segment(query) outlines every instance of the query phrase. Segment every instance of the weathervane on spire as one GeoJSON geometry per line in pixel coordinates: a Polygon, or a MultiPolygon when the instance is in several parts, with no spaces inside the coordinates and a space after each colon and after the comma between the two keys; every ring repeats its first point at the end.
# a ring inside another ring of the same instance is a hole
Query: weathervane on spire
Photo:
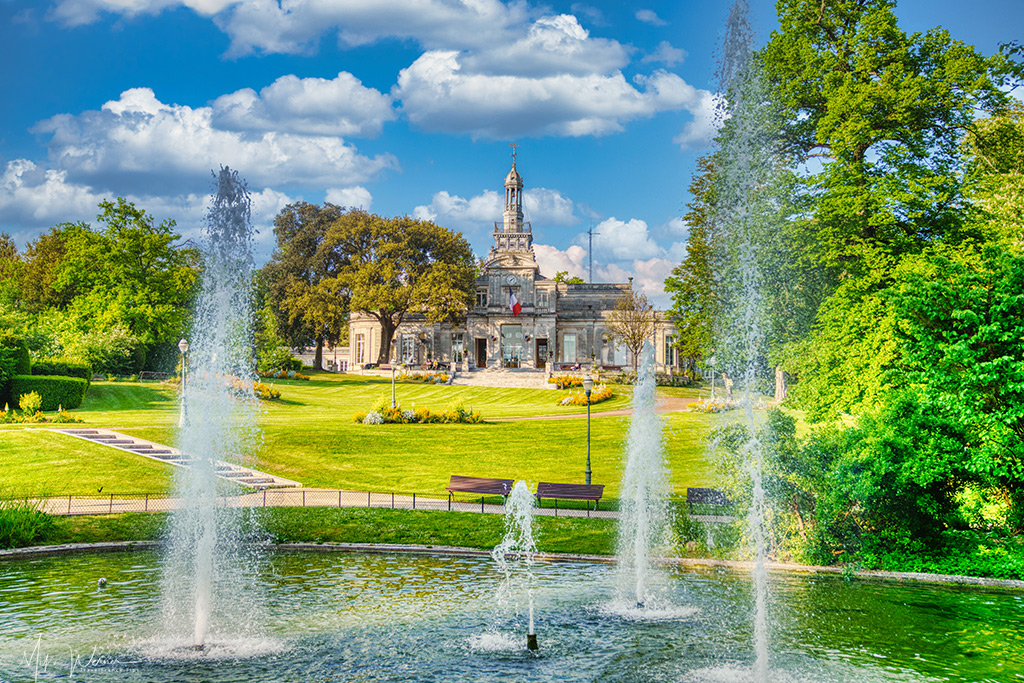
{"type": "Polygon", "coordinates": [[[509,145],[512,149],[512,157],[513,165],[515,165],[516,161],[517,152],[516,149],[519,145],[518,144],[513,142],[509,145]]]}

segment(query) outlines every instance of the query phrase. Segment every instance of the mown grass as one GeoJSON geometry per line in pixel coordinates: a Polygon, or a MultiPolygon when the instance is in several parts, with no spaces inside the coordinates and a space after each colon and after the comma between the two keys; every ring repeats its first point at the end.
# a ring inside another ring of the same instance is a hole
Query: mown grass
{"type": "Polygon", "coordinates": [[[165,492],[169,489],[172,473],[171,466],[115,449],[45,430],[33,429],[8,429],[0,432],[0,469],[1,493],[20,497],[34,497],[122,492],[153,493],[165,492]]]}
{"type": "MultiPolygon", "coordinates": [[[[450,512],[345,508],[266,508],[255,511],[259,518],[259,526],[272,543],[376,543],[433,546],[457,546],[489,550],[501,542],[505,534],[504,519],[501,515],[450,512]]],[[[158,541],[163,539],[168,517],[166,513],[129,513],[101,516],[53,517],[52,527],[38,543],[88,543],[126,541],[158,541]]],[[[612,554],[615,544],[615,528],[613,520],[535,517],[534,531],[539,551],[546,552],[589,554],[612,554]]]]}
{"type": "MultiPolygon", "coordinates": [[[[384,396],[390,401],[390,379],[321,373],[310,381],[285,380],[275,382],[283,400],[262,405],[260,420],[264,441],[253,459],[260,469],[316,487],[442,495],[452,473],[529,480],[583,483],[586,458],[586,419],[493,422],[477,425],[363,425],[352,422],[352,415],[384,396]]],[[[99,491],[111,493],[154,493],[168,490],[171,467],[103,447],[36,430],[4,429],[0,459],[20,495],[56,495],[99,491]]],[[[97,382],[76,414],[86,419],[83,426],[116,428],[128,434],[176,446],[178,409],[175,389],[156,383],[97,382]]],[[[557,398],[565,393],[546,389],[509,389],[399,383],[395,390],[401,406],[442,409],[458,401],[490,418],[585,413],[585,408],[557,406],[557,398]]],[[[666,454],[676,490],[707,484],[711,479],[703,458],[703,434],[709,423],[707,416],[690,413],[666,414],[666,454]]],[[[591,422],[591,458],[594,483],[606,484],[604,505],[616,504],[628,418],[594,416],[591,422]]],[[[630,387],[621,387],[620,397],[599,405],[594,412],[627,407],[630,387]]],[[[669,388],[672,395],[691,397],[698,391],[689,388],[669,388]]]]}

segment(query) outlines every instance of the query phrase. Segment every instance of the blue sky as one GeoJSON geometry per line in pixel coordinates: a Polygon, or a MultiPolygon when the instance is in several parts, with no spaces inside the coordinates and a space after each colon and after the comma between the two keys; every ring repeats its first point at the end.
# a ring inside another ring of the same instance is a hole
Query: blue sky
{"type": "MultiPolygon", "coordinates": [[[[587,276],[587,228],[594,227],[594,281],[623,281],[633,275],[657,304],[666,305],[660,284],[685,254],[687,189],[697,157],[709,151],[717,47],[730,3],[721,0],[613,2],[449,0],[0,0],[0,94],[0,227],[21,246],[60,221],[95,220],[97,201],[125,195],[159,219],[172,218],[186,237],[198,235],[214,168],[228,164],[247,179],[254,198],[258,260],[265,260],[273,249],[272,218],[284,205],[297,200],[362,207],[383,215],[411,214],[464,232],[478,254],[486,254],[494,221],[501,218],[501,184],[510,164],[510,142],[515,142],[539,261],[548,277],[560,269],[587,276]]],[[[1019,39],[1024,20],[1024,0],[902,0],[896,9],[904,29],[914,31],[940,25],[988,55],[1001,43],[1019,39]]],[[[774,27],[774,2],[749,0],[762,42],[774,27]]]]}

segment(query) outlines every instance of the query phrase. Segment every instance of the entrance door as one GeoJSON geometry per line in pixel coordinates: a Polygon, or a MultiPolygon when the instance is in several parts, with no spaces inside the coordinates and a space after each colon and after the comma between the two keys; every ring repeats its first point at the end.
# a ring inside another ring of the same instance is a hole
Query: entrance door
{"type": "Polygon", "coordinates": [[[535,364],[537,368],[544,369],[548,358],[548,339],[536,339],[536,354],[535,356],[536,360],[535,364]]]}
{"type": "Polygon", "coordinates": [[[475,344],[476,368],[485,368],[487,361],[487,338],[475,338],[475,344]]]}

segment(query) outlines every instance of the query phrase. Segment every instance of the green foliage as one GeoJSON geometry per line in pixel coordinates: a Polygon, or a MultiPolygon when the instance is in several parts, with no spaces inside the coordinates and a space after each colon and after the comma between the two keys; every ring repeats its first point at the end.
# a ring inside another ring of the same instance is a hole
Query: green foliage
{"type": "Polygon", "coordinates": [[[478,273],[469,243],[462,235],[429,222],[406,217],[387,219],[359,210],[351,210],[332,224],[325,239],[343,263],[334,282],[350,296],[350,308],[372,317],[380,323],[382,337],[377,363],[387,363],[395,331],[410,311],[421,311],[430,323],[459,321],[472,303],[474,281],[478,273]]]}
{"type": "Polygon", "coordinates": [[[63,347],[66,357],[92,366],[95,373],[99,374],[128,375],[142,370],[145,366],[146,352],[145,348],[127,328],[119,325],[100,327],[75,334],[67,333],[61,336],[66,340],[63,347]]]}
{"type": "Polygon", "coordinates": [[[36,391],[32,391],[25,394],[19,394],[18,405],[22,413],[33,414],[40,410],[42,405],[42,397],[36,391]]]}
{"type": "Polygon", "coordinates": [[[293,346],[317,345],[317,362],[325,342],[338,343],[347,335],[347,293],[336,280],[344,257],[327,238],[329,227],[343,216],[343,209],[328,202],[322,207],[303,201],[286,206],[274,219],[275,249],[270,261],[261,269],[259,279],[267,294],[266,298],[276,323],[275,335],[281,335],[283,342],[273,343],[274,348],[286,344],[293,346]]]}
{"type": "Polygon", "coordinates": [[[816,234],[815,259],[853,271],[876,251],[897,255],[915,251],[937,237],[956,237],[963,222],[964,163],[960,148],[962,131],[971,130],[977,111],[997,111],[1006,105],[1007,97],[999,88],[999,59],[987,59],[940,28],[909,36],[897,27],[892,0],[838,0],[824,5],[817,0],[784,0],[778,4],[779,26],[762,53],[772,87],[770,97],[783,109],[783,145],[801,161],[820,156],[830,161],[806,176],[806,193],[813,198],[811,230],[816,234]]]}
{"type": "Polygon", "coordinates": [[[90,382],[94,374],[91,364],[67,359],[49,359],[45,360],[36,361],[32,363],[31,374],[36,375],[65,376],[78,377],[90,382]]]}
{"type": "Polygon", "coordinates": [[[55,411],[61,406],[70,409],[78,408],[82,402],[88,386],[86,380],[75,377],[28,375],[15,375],[10,384],[11,395],[18,396],[32,392],[37,392],[42,398],[41,411],[55,411]]]}
{"type": "Polygon", "coordinates": [[[665,290],[673,300],[667,315],[674,321],[678,338],[677,347],[692,369],[698,362],[712,355],[714,346],[714,323],[718,317],[718,301],[714,279],[712,242],[713,236],[712,214],[714,199],[714,157],[706,156],[698,159],[698,172],[694,175],[689,188],[692,196],[684,220],[689,228],[686,259],[673,269],[671,276],[665,279],[665,290]]]}
{"type": "Polygon", "coordinates": [[[5,549],[23,547],[41,544],[52,539],[57,536],[57,529],[51,516],[38,509],[34,503],[26,500],[20,500],[0,499],[0,549],[5,549]]]}
{"type": "Polygon", "coordinates": [[[957,250],[920,259],[890,295],[898,312],[906,362],[897,374],[901,380],[919,387],[934,411],[963,427],[966,451],[963,465],[970,474],[1007,487],[1013,493],[1017,525],[1024,527],[1024,321],[1024,257],[992,245],[978,252],[957,250]]]}
{"type": "Polygon", "coordinates": [[[554,277],[554,281],[569,284],[585,284],[585,280],[578,276],[568,277],[568,271],[558,271],[554,277]]]}

